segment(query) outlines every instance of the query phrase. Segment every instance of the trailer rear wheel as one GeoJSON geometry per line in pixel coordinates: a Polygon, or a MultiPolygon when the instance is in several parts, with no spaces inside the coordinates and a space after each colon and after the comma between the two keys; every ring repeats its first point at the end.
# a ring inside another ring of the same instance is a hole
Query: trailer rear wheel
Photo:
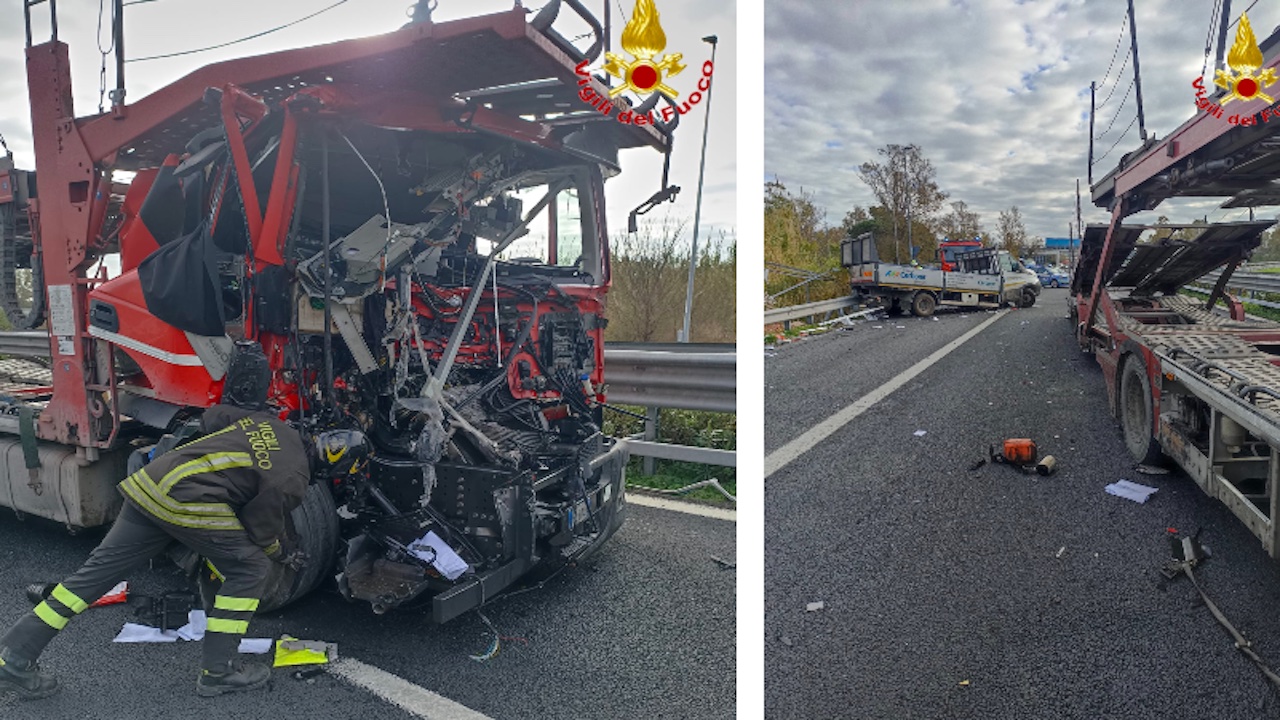
{"type": "Polygon", "coordinates": [[[928,317],[934,314],[937,303],[932,293],[925,291],[920,291],[913,296],[911,304],[911,310],[914,315],[918,317],[928,317]]]}
{"type": "Polygon", "coordinates": [[[1129,357],[1124,363],[1121,373],[1119,392],[1120,417],[1126,446],[1136,461],[1141,464],[1157,464],[1163,456],[1159,444],[1153,436],[1153,413],[1151,389],[1143,361],[1137,355],[1129,357]]]}

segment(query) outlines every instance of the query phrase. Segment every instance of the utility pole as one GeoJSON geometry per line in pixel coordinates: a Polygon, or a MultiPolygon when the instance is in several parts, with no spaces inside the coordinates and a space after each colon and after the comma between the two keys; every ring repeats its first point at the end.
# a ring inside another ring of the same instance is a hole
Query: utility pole
{"type": "Polygon", "coordinates": [[[913,244],[912,219],[911,213],[916,191],[916,184],[913,180],[909,180],[908,186],[910,192],[907,198],[906,218],[907,222],[908,246],[908,263],[914,259],[913,244]]]}
{"type": "Polygon", "coordinates": [[[1137,106],[1137,115],[1141,139],[1145,143],[1147,136],[1145,125],[1140,76],[1138,47],[1137,42],[1134,6],[1133,0],[1128,0],[1128,13],[1131,38],[1131,45],[1137,106]]]}
{"type": "MultiPolygon", "coordinates": [[[[1082,222],[1081,210],[1080,189],[1079,179],[1077,177],[1076,182],[1076,223],[1078,236],[1081,246],[1083,237],[1084,230],[1082,222]]],[[[1070,244],[1069,249],[1070,266],[1074,271],[1075,261],[1074,244],[1070,244]]]]}
{"type": "Polygon", "coordinates": [[[1220,17],[1219,32],[1214,69],[1216,70],[1224,67],[1225,47],[1226,39],[1230,25],[1230,20],[1231,0],[1222,0],[1223,4],[1220,17]]]}
{"type": "Polygon", "coordinates": [[[1087,174],[1090,185],[1092,185],[1092,171],[1094,151],[1095,108],[1096,104],[1096,82],[1091,82],[1091,106],[1089,118],[1089,142],[1088,165],[1087,174]]]}
{"type": "MultiPolygon", "coordinates": [[[[691,325],[691,316],[697,258],[697,247],[705,170],[707,141],[711,106],[711,92],[714,81],[709,80],[706,96],[707,102],[706,114],[704,118],[704,131],[702,141],[701,158],[695,211],[695,215],[684,314],[684,325],[679,337],[679,342],[690,343],[691,325]]],[[[713,68],[718,40],[714,34],[701,38],[712,46],[711,61],[713,68]]]]}

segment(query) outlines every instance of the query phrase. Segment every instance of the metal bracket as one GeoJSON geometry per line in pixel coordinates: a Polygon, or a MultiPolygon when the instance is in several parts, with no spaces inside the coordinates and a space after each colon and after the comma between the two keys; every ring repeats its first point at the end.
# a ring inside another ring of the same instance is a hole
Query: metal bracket
{"type": "Polygon", "coordinates": [[[331,314],[340,334],[350,350],[362,374],[369,374],[377,369],[377,363],[368,348],[359,330],[355,325],[347,306],[342,303],[331,303],[331,314]]]}

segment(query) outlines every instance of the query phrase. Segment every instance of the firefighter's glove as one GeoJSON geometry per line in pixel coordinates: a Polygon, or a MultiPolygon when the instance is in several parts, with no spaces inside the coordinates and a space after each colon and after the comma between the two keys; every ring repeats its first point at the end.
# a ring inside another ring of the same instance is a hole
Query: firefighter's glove
{"type": "Polygon", "coordinates": [[[273,561],[298,572],[305,567],[309,557],[291,542],[284,540],[273,544],[265,549],[265,553],[273,561]]]}
{"type": "Polygon", "coordinates": [[[300,550],[294,550],[286,554],[281,552],[279,559],[273,558],[280,564],[296,572],[301,572],[306,566],[309,559],[306,553],[300,550]]]}

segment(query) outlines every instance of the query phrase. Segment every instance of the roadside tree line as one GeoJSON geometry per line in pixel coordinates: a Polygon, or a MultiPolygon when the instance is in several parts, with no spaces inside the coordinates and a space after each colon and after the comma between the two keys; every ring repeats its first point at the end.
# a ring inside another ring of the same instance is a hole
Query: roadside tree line
{"type": "Polygon", "coordinates": [[[795,284],[795,275],[778,267],[794,268],[824,274],[824,279],[807,284],[807,296],[796,290],[777,297],[773,304],[782,306],[839,296],[847,292],[847,278],[840,269],[839,241],[871,232],[882,260],[905,263],[917,258],[920,263],[933,262],[940,240],[978,239],[987,247],[999,245],[1020,257],[1029,250],[1032,241],[1017,205],[999,213],[994,230],[989,230],[963,200],[955,199],[937,184],[936,170],[919,146],[890,144],[878,150],[878,162],[864,162],[859,168],[859,175],[876,196],[877,205],[848,209],[839,225],[828,224],[826,210],[815,203],[813,195],[802,189],[793,192],[778,178],[765,183],[764,255],[767,264],[765,290],[767,298],[795,284]]]}

